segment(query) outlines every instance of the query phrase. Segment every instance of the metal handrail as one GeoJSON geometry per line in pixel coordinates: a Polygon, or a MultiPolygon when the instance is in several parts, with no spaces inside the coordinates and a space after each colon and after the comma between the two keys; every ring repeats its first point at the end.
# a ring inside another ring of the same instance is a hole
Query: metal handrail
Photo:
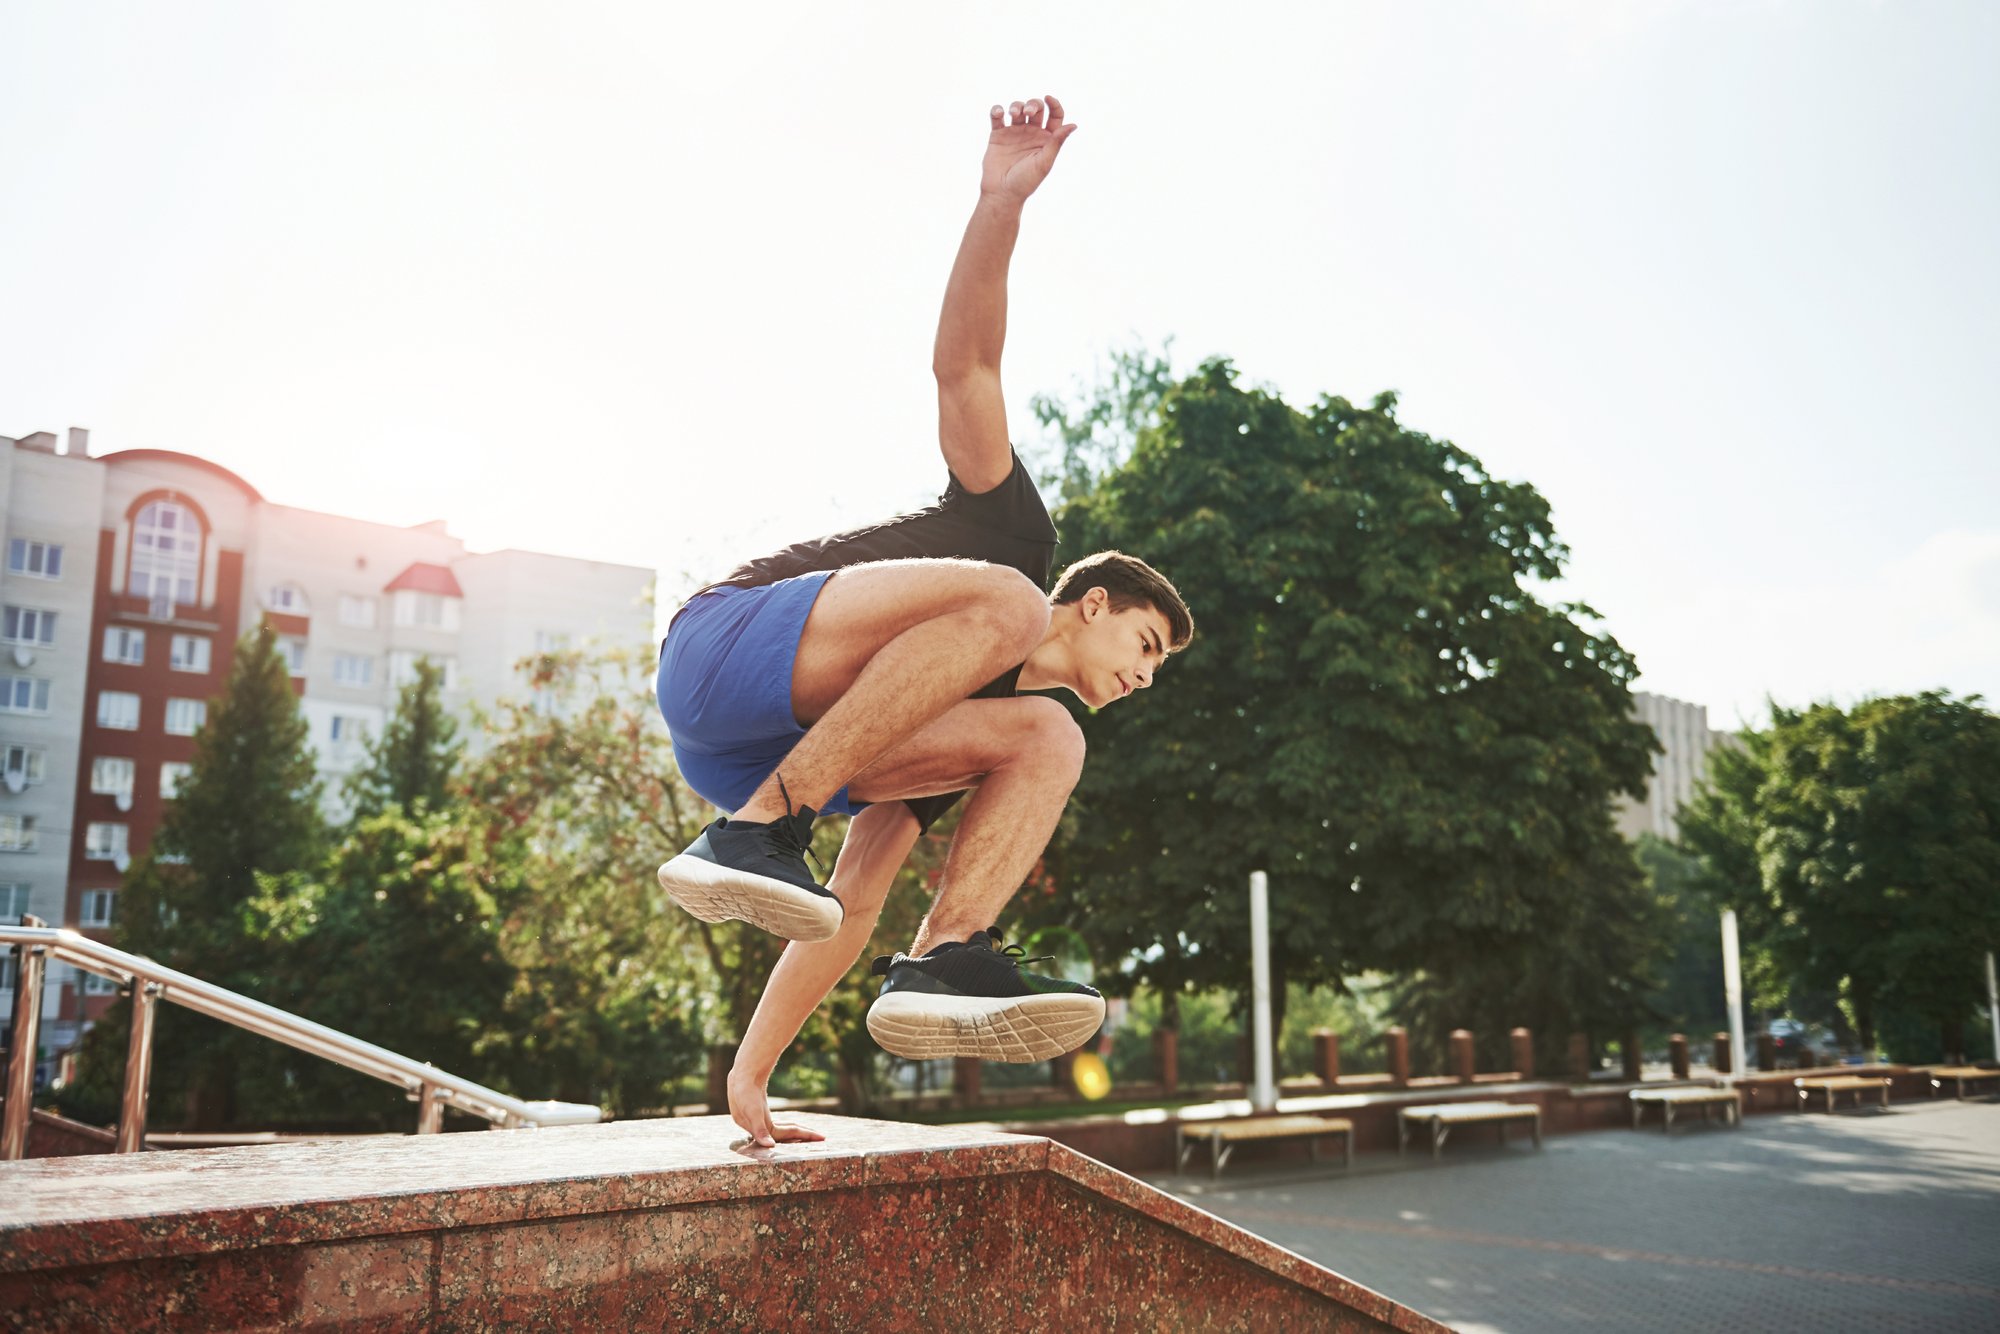
{"type": "Polygon", "coordinates": [[[15,1015],[0,1123],[0,1161],[23,1157],[32,1098],[44,967],[50,959],[117,981],[132,992],[134,1011],[117,1145],[120,1152],[142,1148],[150,1072],[152,1019],[156,1000],[163,999],[400,1087],[420,1102],[418,1133],[438,1132],[446,1105],[507,1128],[596,1123],[603,1115],[595,1105],[545,1101],[524,1101],[146,959],[27,916],[21,926],[0,926],[0,946],[15,945],[20,964],[16,971],[15,1015]]]}

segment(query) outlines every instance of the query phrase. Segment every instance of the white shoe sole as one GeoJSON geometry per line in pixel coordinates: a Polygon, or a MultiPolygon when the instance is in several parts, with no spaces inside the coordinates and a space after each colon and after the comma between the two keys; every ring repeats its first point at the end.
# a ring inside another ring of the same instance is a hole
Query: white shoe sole
{"type": "Polygon", "coordinates": [[[904,1059],[937,1059],[959,1056],[1018,1063],[1046,1060],[1072,1052],[1090,1039],[1102,1025],[1106,1009],[1102,998],[1063,992],[997,998],[895,991],[878,997],[867,1014],[868,1030],[882,1048],[904,1059]]]}
{"type": "Polygon", "coordinates": [[[705,922],[740,920],[792,941],[811,942],[833,938],[843,923],[843,909],[836,898],[811,892],[773,878],[736,871],[698,857],[680,854],[658,868],[658,882],[678,906],[705,922]]]}

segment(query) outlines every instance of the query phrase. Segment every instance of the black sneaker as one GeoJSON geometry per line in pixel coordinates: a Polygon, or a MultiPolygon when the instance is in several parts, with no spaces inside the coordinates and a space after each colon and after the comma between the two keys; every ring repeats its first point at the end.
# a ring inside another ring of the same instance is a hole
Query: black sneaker
{"type": "Polygon", "coordinates": [[[1025,950],[1018,946],[999,947],[998,932],[976,932],[968,943],[942,945],[923,956],[882,956],[874,960],[873,973],[887,978],[867,1017],[869,1031],[884,1049],[906,1059],[969,1057],[1008,1062],[1040,1062],[1076,1050],[1099,1030],[1105,1015],[1104,999],[1090,987],[1023,971],[1025,950]]]}
{"type": "Polygon", "coordinates": [[[717,819],[687,848],[659,868],[657,879],[675,903],[703,921],[741,920],[791,940],[811,942],[828,939],[837,933],[844,919],[840,901],[817,882],[805,864],[816,810],[801,806],[795,814],[766,824],[717,819]]]}

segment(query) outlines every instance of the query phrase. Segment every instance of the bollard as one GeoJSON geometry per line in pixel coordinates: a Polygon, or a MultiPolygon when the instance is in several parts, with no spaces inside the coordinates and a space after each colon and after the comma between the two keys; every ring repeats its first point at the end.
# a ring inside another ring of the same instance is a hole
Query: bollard
{"type": "Polygon", "coordinates": [[[1573,1080],[1582,1081],[1588,1080],[1592,1067],[1590,1051],[1590,1043],[1587,1035],[1581,1032],[1574,1032],[1569,1036],[1568,1049],[1569,1075],[1573,1080]]]}
{"type": "Polygon", "coordinates": [[[1452,1067],[1451,1072],[1460,1083],[1469,1084],[1474,1082],[1475,1064],[1473,1036],[1470,1031],[1461,1028],[1453,1030],[1449,1036],[1449,1044],[1452,1067]]]}
{"type": "Polygon", "coordinates": [[[976,1104],[981,1095],[982,1061],[976,1057],[959,1057],[954,1059],[953,1074],[954,1093],[962,1105],[976,1104]]]}
{"type": "Polygon", "coordinates": [[[1178,1089],[1178,1031],[1170,1028],[1162,1028],[1155,1031],[1154,1040],[1159,1069],[1159,1080],[1165,1093],[1172,1094],[1178,1089]]]}
{"type": "Polygon", "coordinates": [[[1714,1035],[1713,1052],[1713,1069],[1718,1074],[1734,1074],[1734,1067],[1732,1059],[1732,1046],[1730,1034],[1725,1032],[1719,1032],[1714,1035]]]}
{"type": "Polygon", "coordinates": [[[1626,1081],[1636,1083],[1643,1080],[1643,1055],[1638,1032],[1629,1029],[1622,1038],[1623,1076],[1626,1081]]]}
{"type": "Polygon", "coordinates": [[[1690,1057],[1688,1040],[1685,1035],[1677,1033],[1670,1036],[1669,1043],[1669,1052],[1673,1078],[1680,1080],[1690,1079],[1690,1057]]]}
{"type": "Polygon", "coordinates": [[[1410,1077],[1407,1030],[1401,1025],[1390,1027],[1385,1036],[1389,1072],[1395,1086],[1407,1086],[1410,1077]]]}
{"type": "Polygon", "coordinates": [[[1516,1027],[1510,1031],[1510,1041],[1514,1069],[1521,1079],[1528,1080],[1534,1078],[1534,1050],[1531,1030],[1524,1027],[1516,1027]]]}
{"type": "Polygon", "coordinates": [[[1059,1089],[1074,1089],[1074,1062],[1076,1053],[1072,1051],[1054,1058],[1050,1061],[1052,1085],[1059,1089]]]}
{"type": "Polygon", "coordinates": [[[1313,1036],[1315,1073],[1326,1085],[1335,1085],[1339,1079],[1339,1036],[1334,1030],[1321,1028],[1314,1031],[1313,1036]]]}
{"type": "Polygon", "coordinates": [[[1775,1041],[1769,1033],[1763,1033],[1756,1036],[1756,1052],[1757,1068],[1762,1071],[1775,1071],[1778,1067],[1775,1041]]]}

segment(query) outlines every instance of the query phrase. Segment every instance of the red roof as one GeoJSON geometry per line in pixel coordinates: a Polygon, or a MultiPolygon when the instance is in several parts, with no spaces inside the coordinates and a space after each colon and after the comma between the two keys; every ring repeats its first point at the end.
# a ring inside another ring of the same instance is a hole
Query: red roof
{"type": "Polygon", "coordinates": [[[450,569],[441,565],[419,562],[408,567],[384,588],[385,593],[406,590],[463,598],[462,590],[450,569]]]}

